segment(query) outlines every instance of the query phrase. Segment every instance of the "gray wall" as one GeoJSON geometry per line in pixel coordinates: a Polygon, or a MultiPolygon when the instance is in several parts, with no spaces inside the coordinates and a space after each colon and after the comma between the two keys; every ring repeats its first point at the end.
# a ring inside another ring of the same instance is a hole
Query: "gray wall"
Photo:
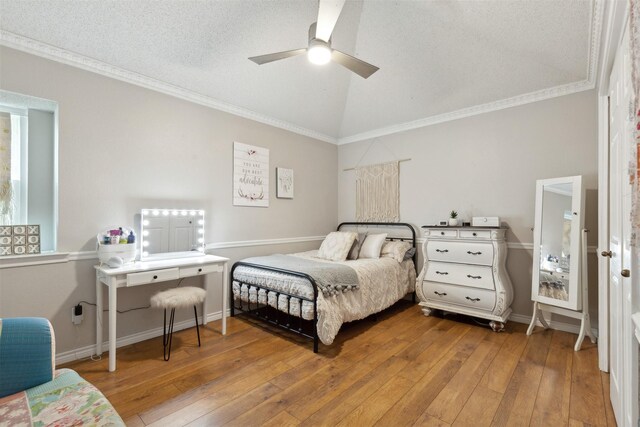
{"type": "MultiPolygon", "coordinates": [[[[339,147],[339,220],[355,218],[355,172],[342,170],[354,166],[360,161],[362,165],[408,158],[412,160],[400,164],[400,205],[401,221],[411,223],[417,227],[447,218],[452,209],[456,209],[464,220],[474,216],[498,216],[509,229],[507,238],[511,245],[507,262],[507,267],[514,286],[515,298],[512,308],[516,314],[531,315],[531,279],[535,192],[536,180],[583,174],[587,195],[586,227],[590,229],[589,241],[592,246],[597,244],[597,101],[595,90],[579,93],[421,128],[339,147]]],[[[589,258],[590,270],[590,303],[592,319],[597,319],[597,283],[596,256],[592,253],[589,258]]]]}
{"type": "MultiPolygon", "coordinates": [[[[57,101],[59,105],[59,204],[58,252],[95,251],[95,235],[109,225],[134,225],[134,215],[143,207],[203,208],[206,212],[206,239],[209,243],[323,235],[334,229],[337,222],[337,146],[185,101],[28,54],[2,47],[0,51],[0,85],[2,89],[57,101]],[[233,207],[232,202],[233,141],[270,148],[270,171],[271,199],[269,208],[233,207]],[[295,171],[295,199],[275,199],[275,167],[288,167],[295,171]]],[[[79,327],[72,326],[70,308],[81,300],[95,302],[94,260],[38,266],[0,269],[0,316],[43,316],[52,320],[56,331],[58,353],[90,345],[95,335],[92,308],[79,327]]],[[[162,314],[143,310],[118,315],[118,336],[125,336],[161,326],[162,314]]],[[[238,257],[261,253],[297,251],[319,246],[319,241],[303,244],[255,247],[245,250],[220,250],[213,253],[238,257]]],[[[119,293],[119,307],[124,309],[147,304],[149,296],[161,287],[143,286],[138,289],[128,289],[119,293]]],[[[218,280],[212,292],[211,312],[220,311],[220,284],[218,280]]]]}

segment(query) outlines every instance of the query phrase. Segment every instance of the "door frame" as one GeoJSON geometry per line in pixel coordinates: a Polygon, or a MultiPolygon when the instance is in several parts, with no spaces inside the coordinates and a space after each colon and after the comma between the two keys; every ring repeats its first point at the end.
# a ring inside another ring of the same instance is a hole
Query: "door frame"
{"type": "Polygon", "coordinates": [[[607,2],[604,18],[604,24],[602,36],[597,87],[598,97],[598,251],[598,356],[599,370],[609,372],[609,263],[608,258],[603,257],[599,254],[609,247],[609,206],[608,202],[609,172],[609,77],[617,51],[622,42],[622,38],[628,17],[628,3],[623,0],[607,2]]]}

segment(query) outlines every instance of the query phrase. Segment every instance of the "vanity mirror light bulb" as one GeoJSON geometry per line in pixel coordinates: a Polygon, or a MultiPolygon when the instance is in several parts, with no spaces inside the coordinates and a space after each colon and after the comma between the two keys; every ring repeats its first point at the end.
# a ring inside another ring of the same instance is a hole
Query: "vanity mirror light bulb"
{"type": "Polygon", "coordinates": [[[196,212],[194,211],[190,211],[190,216],[195,216],[196,214],[196,212]]]}
{"type": "Polygon", "coordinates": [[[185,210],[184,209],[181,213],[182,216],[186,216],[187,215],[187,211],[185,210]]]}
{"type": "Polygon", "coordinates": [[[148,220],[144,220],[143,223],[144,226],[148,226],[149,225],[149,221],[148,220]]]}
{"type": "Polygon", "coordinates": [[[145,252],[142,253],[142,256],[145,257],[149,256],[149,253],[145,251],[145,252]]]}
{"type": "Polygon", "coordinates": [[[204,212],[205,211],[201,210],[197,213],[199,213],[199,215],[204,216],[204,212]]]}
{"type": "Polygon", "coordinates": [[[199,221],[198,219],[198,225],[202,225],[204,224],[204,220],[200,219],[199,221]]]}
{"type": "Polygon", "coordinates": [[[200,228],[198,231],[199,234],[204,234],[204,229],[200,228]]]}
{"type": "Polygon", "coordinates": [[[161,213],[165,216],[169,215],[169,211],[167,210],[165,210],[161,213]]]}
{"type": "Polygon", "coordinates": [[[203,241],[205,240],[201,237],[202,238],[198,238],[198,242],[201,243],[205,242],[203,241]]]}
{"type": "Polygon", "coordinates": [[[144,247],[148,247],[149,245],[149,241],[144,241],[143,244],[144,247]]]}
{"type": "Polygon", "coordinates": [[[180,213],[176,210],[174,210],[173,212],[172,210],[172,215],[176,216],[180,213]]]}
{"type": "Polygon", "coordinates": [[[148,230],[144,230],[143,232],[143,236],[147,236],[149,235],[149,231],[148,230]]]}
{"type": "Polygon", "coordinates": [[[142,214],[145,215],[149,214],[148,213],[148,211],[146,210],[142,210],[142,214]]]}
{"type": "Polygon", "coordinates": [[[155,210],[151,213],[155,216],[159,215],[159,211],[157,210],[155,210]]]}

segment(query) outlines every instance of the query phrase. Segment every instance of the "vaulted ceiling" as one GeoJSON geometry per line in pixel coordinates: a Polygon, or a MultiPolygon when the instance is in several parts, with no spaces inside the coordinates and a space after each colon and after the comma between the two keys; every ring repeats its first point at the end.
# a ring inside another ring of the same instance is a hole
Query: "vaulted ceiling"
{"type": "Polygon", "coordinates": [[[344,143],[497,108],[587,89],[594,87],[602,14],[602,1],[575,0],[395,1],[379,0],[347,1],[333,33],[333,47],[380,67],[379,71],[366,80],[333,63],[322,66],[311,65],[304,55],[259,66],[247,59],[251,56],[306,47],[308,28],[316,20],[318,3],[312,0],[122,1],[1,0],[0,5],[0,43],[86,68],[331,142],[344,143]]]}

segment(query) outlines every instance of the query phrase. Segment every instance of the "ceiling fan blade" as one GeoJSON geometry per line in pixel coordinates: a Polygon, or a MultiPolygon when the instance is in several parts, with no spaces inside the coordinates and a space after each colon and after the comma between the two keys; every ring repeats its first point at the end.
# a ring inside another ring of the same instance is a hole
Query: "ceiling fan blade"
{"type": "Polygon", "coordinates": [[[284,59],[306,53],[307,49],[302,47],[301,49],[292,50],[269,54],[251,57],[247,58],[259,65],[275,61],[284,59]]]}
{"type": "Polygon", "coordinates": [[[366,79],[374,73],[379,70],[379,68],[349,55],[334,49],[332,52],[331,60],[335,62],[366,79]]]}
{"type": "Polygon", "coordinates": [[[346,0],[319,0],[319,6],[316,33],[315,37],[328,42],[344,5],[346,0]]]}

